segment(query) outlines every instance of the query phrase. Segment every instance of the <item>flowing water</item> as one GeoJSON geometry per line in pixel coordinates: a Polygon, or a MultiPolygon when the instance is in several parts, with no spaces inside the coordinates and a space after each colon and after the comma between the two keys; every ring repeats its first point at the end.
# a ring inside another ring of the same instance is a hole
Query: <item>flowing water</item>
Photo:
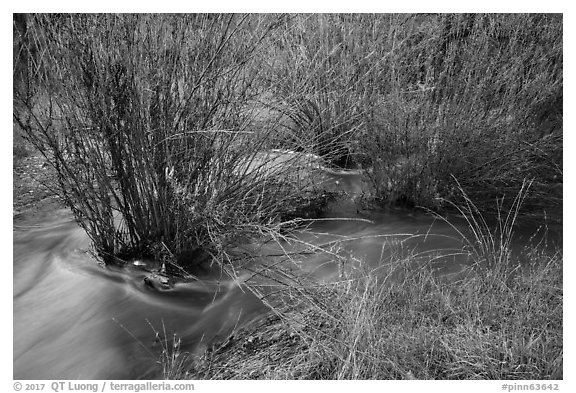
{"type": "MultiPolygon", "coordinates": [[[[182,340],[182,348],[190,351],[199,350],[201,346],[266,312],[266,308],[256,296],[230,281],[206,280],[177,284],[171,289],[160,291],[146,285],[144,277],[155,268],[154,263],[141,261],[128,268],[112,269],[99,266],[88,253],[89,241],[85,233],[73,222],[69,211],[54,211],[45,219],[28,226],[14,228],[13,285],[14,326],[14,379],[132,379],[161,377],[158,361],[166,336],[170,347],[174,334],[182,340]]],[[[336,203],[324,219],[315,223],[299,237],[304,241],[326,248],[330,245],[337,246],[339,252],[366,262],[370,268],[376,268],[399,250],[422,255],[440,250],[445,256],[436,260],[443,273],[457,272],[468,259],[454,250],[461,250],[461,240],[450,226],[429,216],[402,210],[359,211],[352,202],[336,203]],[[356,218],[342,220],[338,217],[356,218]]],[[[324,252],[305,259],[302,269],[312,273],[319,280],[329,281],[338,278],[339,268],[324,252]]],[[[326,178],[332,186],[347,192],[353,197],[361,188],[359,174],[330,172],[326,178]]],[[[454,219],[460,230],[465,230],[464,222],[454,219]]],[[[518,244],[527,242],[525,237],[518,244]]]]}

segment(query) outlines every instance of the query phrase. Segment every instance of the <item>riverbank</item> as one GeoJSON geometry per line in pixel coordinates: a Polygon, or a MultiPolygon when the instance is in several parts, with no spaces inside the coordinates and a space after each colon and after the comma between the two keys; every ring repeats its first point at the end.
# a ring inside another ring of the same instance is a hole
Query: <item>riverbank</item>
{"type": "Polygon", "coordinates": [[[217,379],[487,379],[495,380],[532,379],[563,379],[563,256],[561,246],[548,247],[546,237],[538,241],[536,235],[520,250],[512,251],[514,233],[525,190],[517,196],[511,212],[500,216],[496,227],[491,228],[470,199],[466,207],[455,206],[468,223],[470,233],[468,237],[452,223],[448,222],[462,236],[463,244],[460,250],[438,250],[433,253],[407,249],[401,244],[396,251],[384,253],[392,244],[384,243],[377,267],[351,255],[347,261],[340,261],[339,279],[321,283],[301,278],[296,273],[287,284],[261,291],[257,285],[251,288],[264,299],[271,309],[271,316],[232,332],[226,339],[212,345],[199,357],[190,357],[188,365],[181,359],[164,356],[164,368],[170,378],[217,379]],[[447,272],[439,261],[450,255],[464,257],[467,262],[458,269],[447,272]]]}
{"type": "Polygon", "coordinates": [[[270,315],[231,333],[226,339],[211,346],[199,357],[165,350],[162,358],[166,378],[173,379],[489,379],[503,380],[522,379],[539,380],[563,378],[563,305],[562,254],[548,255],[533,249],[526,253],[523,268],[511,264],[491,271],[476,265],[456,276],[442,277],[427,265],[415,270],[408,259],[394,261],[388,281],[371,274],[350,276],[335,283],[281,291],[270,315]]]}
{"type": "MultiPolygon", "coordinates": [[[[368,268],[345,272],[333,283],[308,282],[274,287],[273,296],[265,296],[256,285],[245,289],[254,291],[270,305],[269,312],[190,355],[166,341],[159,358],[166,379],[563,379],[563,310],[562,250],[554,254],[540,245],[528,247],[514,260],[498,257],[498,247],[489,254],[475,257],[503,262],[489,269],[481,264],[474,264],[456,275],[441,276],[433,267],[433,257],[427,262],[410,254],[386,260],[380,269],[388,271],[384,276],[368,268]]],[[[15,226],[51,211],[50,207],[61,206],[61,202],[41,185],[55,176],[37,154],[14,158],[14,191],[15,226]]]]}
{"type": "MultiPolygon", "coordinates": [[[[554,254],[540,246],[528,246],[514,261],[499,257],[497,247],[490,254],[474,257],[503,262],[489,269],[479,262],[455,275],[441,275],[433,268],[433,258],[427,261],[409,254],[385,260],[378,273],[368,267],[343,271],[338,280],[328,283],[293,281],[291,285],[277,285],[268,297],[255,285],[244,290],[253,290],[270,305],[269,313],[233,330],[230,334],[191,354],[166,341],[159,358],[166,379],[563,379],[563,320],[562,250],[554,254]]],[[[15,225],[50,211],[50,207],[61,203],[38,185],[50,177],[50,172],[39,156],[30,155],[14,159],[14,208],[22,210],[15,218],[15,225]]]]}

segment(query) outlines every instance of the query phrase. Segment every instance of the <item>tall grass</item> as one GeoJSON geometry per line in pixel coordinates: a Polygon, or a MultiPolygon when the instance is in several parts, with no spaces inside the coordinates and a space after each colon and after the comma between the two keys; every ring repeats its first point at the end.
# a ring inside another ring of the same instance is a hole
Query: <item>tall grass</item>
{"type": "Polygon", "coordinates": [[[484,209],[491,208],[494,198],[506,195],[511,198],[520,190],[523,179],[534,179],[532,196],[525,203],[536,208],[561,204],[561,193],[554,186],[562,182],[562,15],[520,14],[361,15],[325,14],[320,15],[295,15],[286,24],[286,31],[276,41],[277,54],[270,62],[272,100],[291,120],[290,134],[295,138],[312,133],[318,142],[315,150],[336,165],[363,165],[371,168],[369,175],[375,189],[375,198],[385,203],[402,202],[440,209],[440,199],[458,197],[454,176],[484,209]]]}
{"type": "MultiPolygon", "coordinates": [[[[522,14],[264,15],[40,15],[14,18],[14,123],[57,171],[60,192],[106,263],[120,263],[132,257],[150,256],[165,261],[174,275],[189,271],[209,254],[233,275],[240,266],[233,262],[233,246],[256,239],[290,240],[284,232],[326,202],[309,169],[319,157],[271,150],[287,149],[320,155],[329,164],[342,167],[363,166],[375,192],[371,197],[382,203],[402,202],[438,210],[451,206],[467,219],[472,237],[462,233],[474,264],[453,280],[438,275],[431,266],[413,255],[400,253],[377,272],[341,270],[339,282],[323,286],[295,274],[299,255],[287,255],[290,263],[265,264],[252,277],[273,283],[276,293],[258,281],[250,287],[275,309],[276,316],[258,326],[262,331],[240,331],[225,345],[211,349],[188,375],[176,345],[163,352],[166,376],[293,378],[454,378],[533,379],[562,378],[562,256],[532,251],[520,266],[510,250],[510,241],[521,204],[528,212],[561,206],[563,66],[561,15],[522,14]],[[493,229],[485,213],[494,212],[499,226],[493,229]]],[[[341,267],[349,263],[332,248],[304,245],[307,251],[329,253],[341,267]]]]}
{"type": "Polygon", "coordinates": [[[451,201],[447,201],[465,220],[471,235],[466,235],[447,219],[437,214],[436,216],[450,225],[465,242],[465,247],[473,258],[475,264],[483,265],[491,273],[501,268],[508,268],[512,255],[512,244],[514,231],[523,205],[529,194],[529,190],[532,183],[524,182],[520,190],[508,208],[504,209],[504,199],[496,200],[496,207],[497,217],[493,228],[486,217],[456,181],[463,202],[461,206],[451,201]]]}
{"type": "Polygon", "coordinates": [[[377,18],[367,15],[344,15],[323,14],[319,15],[293,15],[286,22],[282,35],[278,34],[272,43],[267,72],[269,73],[268,86],[271,95],[270,104],[290,120],[285,129],[287,142],[299,147],[302,140],[311,141],[312,149],[334,165],[346,167],[358,164],[357,138],[363,127],[367,109],[375,104],[374,100],[377,95],[374,82],[378,75],[378,54],[384,54],[381,40],[385,41],[390,26],[386,18],[377,18]]]}
{"type": "Polygon", "coordinates": [[[507,379],[563,379],[562,300],[562,258],[558,256],[532,255],[532,266],[517,274],[503,268],[497,280],[485,281],[469,273],[456,282],[446,282],[429,269],[412,270],[410,261],[397,261],[396,272],[405,278],[387,286],[374,277],[367,279],[350,278],[335,285],[313,288],[317,302],[304,309],[282,309],[281,317],[272,317],[237,330],[225,342],[215,345],[191,366],[188,361],[189,378],[196,379],[507,379]]]}
{"type": "MultiPolygon", "coordinates": [[[[290,285],[278,286],[277,303],[271,303],[275,312],[272,316],[237,330],[224,343],[217,343],[190,367],[190,378],[247,379],[563,379],[563,282],[561,253],[547,254],[535,247],[521,255],[512,255],[509,249],[514,216],[502,217],[498,227],[506,229],[496,238],[484,229],[486,219],[478,213],[477,207],[471,202],[460,209],[466,214],[471,236],[464,239],[471,247],[464,247],[462,252],[470,252],[474,263],[455,275],[441,276],[433,267],[432,259],[427,261],[405,252],[385,261],[378,272],[359,269],[346,272],[340,280],[329,285],[293,280],[290,285]]],[[[517,197],[519,205],[523,198],[522,194],[517,197]]]]}
{"type": "Polygon", "coordinates": [[[441,201],[459,198],[458,183],[483,211],[492,209],[495,197],[511,202],[527,178],[533,183],[523,205],[534,212],[562,206],[562,115],[563,87],[562,16],[535,14],[453,14],[165,15],[33,15],[15,20],[14,67],[14,120],[29,139],[56,168],[63,196],[95,243],[98,253],[107,261],[117,261],[135,254],[147,254],[187,264],[200,248],[218,256],[232,243],[269,231],[284,219],[296,217],[322,204],[321,190],[310,188],[311,180],[287,179],[279,174],[290,170],[246,172],[264,159],[261,152],[273,148],[319,154],[329,164],[342,167],[363,166],[375,192],[370,197],[383,204],[400,202],[440,210],[449,206],[441,201]]]}

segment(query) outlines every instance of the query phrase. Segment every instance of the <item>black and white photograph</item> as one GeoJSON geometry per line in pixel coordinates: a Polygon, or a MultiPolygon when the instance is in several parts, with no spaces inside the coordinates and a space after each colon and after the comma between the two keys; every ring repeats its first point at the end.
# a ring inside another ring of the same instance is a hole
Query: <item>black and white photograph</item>
{"type": "Polygon", "coordinates": [[[13,391],[85,391],[132,390],[120,381],[148,381],[141,392],[163,381],[177,381],[172,390],[204,390],[197,381],[220,380],[441,380],[507,381],[484,391],[563,390],[564,370],[563,211],[563,13],[399,13],[292,12],[128,13],[13,13],[12,151],[13,211],[12,242],[13,391]]]}

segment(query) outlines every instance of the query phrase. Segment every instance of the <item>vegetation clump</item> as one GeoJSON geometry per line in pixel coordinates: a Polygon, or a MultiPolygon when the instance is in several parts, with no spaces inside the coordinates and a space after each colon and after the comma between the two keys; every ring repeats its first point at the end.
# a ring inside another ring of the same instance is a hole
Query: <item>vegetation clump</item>
{"type": "MultiPolygon", "coordinates": [[[[281,174],[291,172],[289,167],[256,177],[242,170],[264,150],[280,149],[317,154],[331,167],[364,167],[374,193],[368,197],[382,204],[401,203],[438,210],[447,207],[442,201],[458,198],[454,177],[482,209],[489,209],[495,197],[517,194],[525,178],[532,181],[532,192],[524,204],[534,211],[561,206],[562,162],[562,15],[449,15],[219,15],[87,15],[17,14],[14,18],[14,119],[16,127],[56,170],[60,194],[94,242],[97,253],[107,263],[121,262],[118,257],[144,255],[182,262],[182,255],[201,247],[221,261],[230,245],[266,231],[265,227],[299,215],[321,210],[324,189],[307,187],[315,181],[310,179],[288,180],[281,174]]],[[[19,144],[16,154],[26,154],[19,144]]]]}
{"type": "Polygon", "coordinates": [[[146,256],[192,266],[196,263],[182,258],[199,248],[213,255],[217,261],[224,262],[225,250],[240,240],[263,234],[261,226],[274,225],[303,201],[314,204],[315,195],[302,193],[306,179],[286,181],[278,170],[271,177],[264,171],[245,171],[245,162],[257,167],[267,164],[257,159],[275,122],[259,130],[259,138],[254,138],[250,125],[255,111],[252,101],[262,92],[254,82],[261,72],[259,47],[277,22],[275,18],[225,15],[34,15],[27,19],[25,33],[20,38],[20,53],[25,53],[26,64],[16,64],[21,80],[14,98],[14,119],[29,140],[56,170],[60,194],[94,242],[98,255],[107,263],[122,263],[125,258],[146,256]]]}
{"type": "MultiPolygon", "coordinates": [[[[472,271],[458,281],[448,282],[437,277],[433,271],[425,268],[409,274],[405,271],[405,279],[388,285],[373,277],[351,278],[328,287],[309,289],[309,294],[318,300],[318,305],[308,304],[308,308],[284,310],[281,317],[273,316],[241,328],[200,356],[186,358],[186,372],[170,378],[209,379],[445,379],[563,379],[562,298],[562,257],[532,255],[531,266],[520,273],[509,268],[495,276],[480,278],[472,271]]],[[[400,270],[407,268],[405,264],[396,268],[400,270]]]]}
{"type": "MultiPolygon", "coordinates": [[[[118,14],[14,14],[14,160],[26,158],[33,147],[55,173],[55,189],[92,240],[97,255],[105,264],[122,264],[134,258],[154,258],[172,275],[187,276],[207,260],[234,277],[244,267],[245,255],[235,256],[238,244],[289,240],[291,230],[321,215],[334,195],[322,185],[322,170],[356,169],[367,179],[371,192],[354,199],[386,206],[399,203],[438,214],[452,210],[466,217],[471,235],[460,232],[472,264],[457,277],[440,276],[431,263],[406,254],[382,263],[378,272],[342,272],[340,281],[327,285],[309,281],[277,264],[267,265],[253,277],[274,282],[279,292],[271,293],[258,282],[247,283],[275,312],[269,319],[244,327],[200,356],[186,358],[164,351],[162,362],[165,376],[203,378],[562,379],[562,255],[549,255],[536,248],[519,259],[510,249],[512,230],[524,212],[541,222],[550,210],[562,210],[563,92],[562,14],[246,14],[118,14]],[[497,226],[492,228],[487,217],[496,218],[497,226]]],[[[335,254],[339,266],[354,266],[335,254]]]]}
{"type": "MultiPolygon", "coordinates": [[[[200,355],[184,355],[185,373],[173,373],[170,377],[192,379],[528,379],[563,379],[563,259],[560,253],[548,253],[535,246],[528,247],[520,254],[511,254],[511,241],[516,214],[503,215],[498,225],[502,232],[481,224],[485,219],[471,202],[468,206],[460,208],[470,226],[472,235],[466,238],[462,252],[469,256],[469,263],[464,269],[450,275],[441,274],[435,269],[434,256],[419,256],[401,249],[374,270],[368,270],[348,259],[348,267],[336,282],[324,284],[308,282],[300,276],[280,284],[280,279],[275,280],[274,290],[262,292],[273,312],[268,316],[238,329],[200,355]]],[[[515,208],[520,208],[521,193],[514,203],[515,208]]]]}

